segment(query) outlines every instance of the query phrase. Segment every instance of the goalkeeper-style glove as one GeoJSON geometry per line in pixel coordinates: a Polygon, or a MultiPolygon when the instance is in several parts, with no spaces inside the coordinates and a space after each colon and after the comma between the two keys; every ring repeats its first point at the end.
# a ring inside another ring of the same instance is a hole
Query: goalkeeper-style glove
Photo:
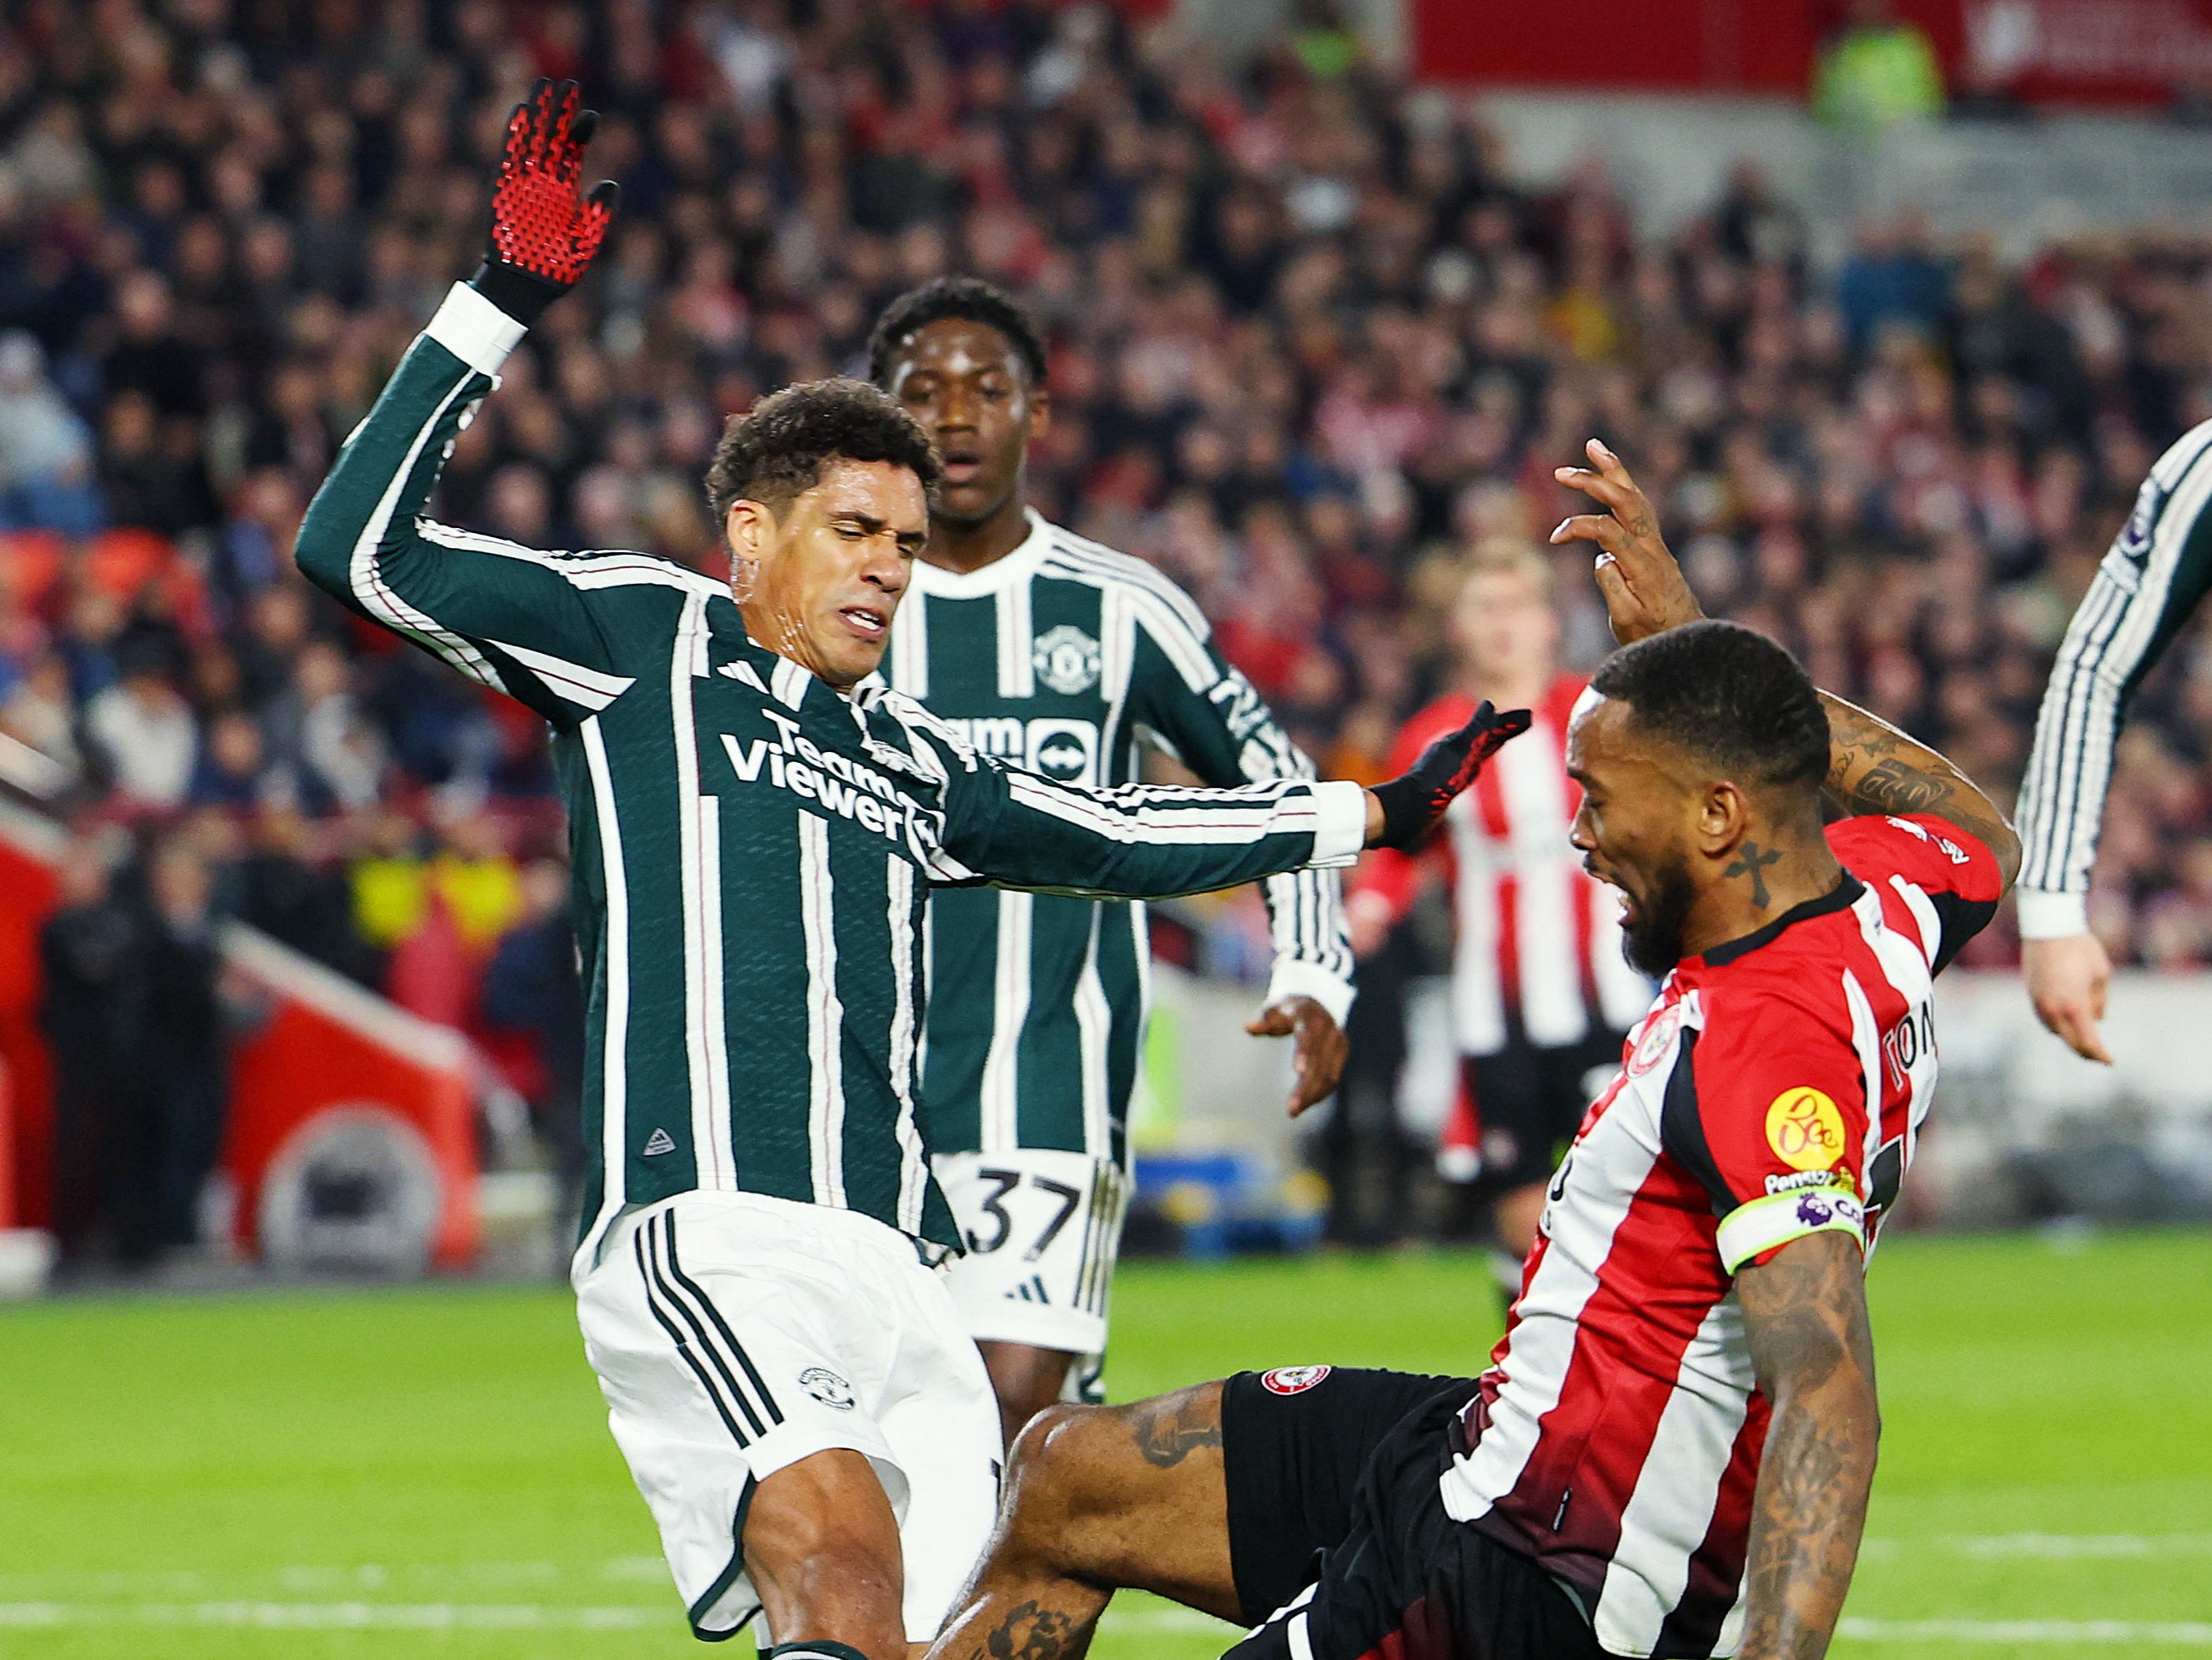
{"type": "Polygon", "coordinates": [[[1485,700],[1463,727],[1431,742],[1403,775],[1371,788],[1383,816],[1382,829],[1372,845],[1410,851],[1428,838],[1455,798],[1474,781],[1486,761],[1510,740],[1528,730],[1533,716],[1527,708],[1498,712],[1485,700]]]}
{"type": "Polygon", "coordinates": [[[605,179],[580,197],[578,182],[582,154],[598,124],[597,112],[580,109],[577,83],[539,79],[507,118],[504,151],[492,201],[492,226],[484,261],[470,283],[503,312],[526,326],[536,324],[548,306],[579,282],[602,244],[615,207],[619,186],[605,179]]]}

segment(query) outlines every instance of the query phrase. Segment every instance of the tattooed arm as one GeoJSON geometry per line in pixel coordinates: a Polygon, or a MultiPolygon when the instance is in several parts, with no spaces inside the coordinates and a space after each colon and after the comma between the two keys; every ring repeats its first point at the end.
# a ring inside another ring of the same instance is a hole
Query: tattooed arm
{"type": "MultiPolygon", "coordinates": [[[[1659,530],[1654,508],[1617,456],[1594,439],[1586,447],[1592,466],[1555,469],[1558,482],[1589,496],[1607,512],[1568,518],[1553,531],[1551,542],[1589,541],[1599,545],[1595,575],[1616,641],[1625,645],[1701,619],[1703,611],[1659,530]]],[[[1998,809],[1948,760],[1862,709],[1823,692],[1832,731],[1832,763],[1826,787],[1850,814],[1926,814],[1946,819],[1983,842],[1997,859],[2008,889],[2021,863],[2021,842],[1998,809]]]]}
{"type": "Polygon", "coordinates": [[[1861,708],[1823,691],[1820,694],[1829,719],[1832,738],[1831,766],[1826,787],[1851,814],[1928,815],[1947,820],[1983,842],[1996,859],[2008,890],[2021,863],[2021,843],[2001,810],[1947,758],[1861,708]]]}
{"type": "Polygon", "coordinates": [[[1746,1577],[1747,1606],[1741,1660],[1820,1660],[1830,1641],[1853,1574],[1876,1457],[1880,1427],[1861,1254],[1856,1240],[1838,1232],[1810,1234],[1785,1246],[1764,1265],[1746,1265],[1735,1281],[1755,1374],[1771,1410],[1754,1496],[1746,1577]]]}

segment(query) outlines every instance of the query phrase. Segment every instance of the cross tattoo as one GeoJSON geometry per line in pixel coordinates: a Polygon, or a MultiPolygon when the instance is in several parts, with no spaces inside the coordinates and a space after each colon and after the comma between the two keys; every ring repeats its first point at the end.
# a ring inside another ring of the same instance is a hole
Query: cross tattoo
{"type": "Polygon", "coordinates": [[[1749,875],[1753,885],[1753,900],[1755,906],[1764,908],[1769,903],[1769,892],[1763,873],[1763,867],[1778,862],[1783,855],[1778,851],[1760,851],[1754,842],[1747,839],[1742,845],[1741,855],[1723,872],[1727,878],[1749,875]]]}

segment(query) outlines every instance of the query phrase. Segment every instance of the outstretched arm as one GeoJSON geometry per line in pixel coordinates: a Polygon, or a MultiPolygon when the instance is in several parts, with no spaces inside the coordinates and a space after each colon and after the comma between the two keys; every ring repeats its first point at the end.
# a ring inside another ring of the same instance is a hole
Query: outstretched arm
{"type": "Polygon", "coordinates": [[[1136,785],[1100,790],[1065,784],[981,756],[918,706],[908,705],[903,718],[941,777],[945,809],[935,871],[938,878],[1109,898],[1151,899],[1220,889],[1290,869],[1350,864],[1362,846],[1408,847],[1427,838],[1455,797],[1470,785],[1490,755],[1529,724],[1528,711],[1496,712],[1486,701],[1462,729],[1435,742],[1404,774],[1368,791],[1351,783],[1291,779],[1226,791],[1136,785]]]}
{"type": "MultiPolygon", "coordinates": [[[[2021,843],[2000,810],[1947,758],[1858,707],[1822,691],[1831,727],[1832,754],[1827,787],[1850,813],[1902,815],[1919,813],[1945,819],[1984,843],[1997,860],[2008,888],[2021,865],[2021,843]]],[[[1656,512],[1618,457],[1594,439],[1587,447],[1594,468],[1560,467],[1555,474],[1561,482],[1592,497],[1609,511],[1566,518],[1552,534],[1551,542],[1588,540],[1600,544],[1595,573],[1615,638],[1623,645],[1698,620],[1704,614],[1658,529],[1656,512]]]]}
{"type": "Polygon", "coordinates": [[[1848,1233],[1811,1233],[1784,1246],[1763,1265],[1747,1265],[1737,1274],[1736,1287],[1755,1374],[1771,1410],[1755,1491],[1746,1574],[1747,1603],[1741,1660],[1819,1660],[1827,1649],[1852,1578],[1877,1456],[1880,1426],[1860,1247],[1848,1233]]]}

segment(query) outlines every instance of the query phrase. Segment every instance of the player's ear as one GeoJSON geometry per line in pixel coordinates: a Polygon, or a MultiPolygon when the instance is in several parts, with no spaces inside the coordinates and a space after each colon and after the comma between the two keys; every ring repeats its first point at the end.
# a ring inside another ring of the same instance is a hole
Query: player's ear
{"type": "Polygon", "coordinates": [[[1051,423],[1052,400],[1048,389],[1040,381],[1030,385],[1026,395],[1029,412],[1029,441],[1034,443],[1046,436],[1051,423]]]}
{"type": "Polygon", "coordinates": [[[757,565],[775,548],[779,527],[776,517],[763,502],[742,498],[732,503],[726,518],[725,535],[732,559],[757,565]]]}
{"type": "Polygon", "coordinates": [[[1743,791],[1731,781],[1722,779],[1709,784],[1704,791],[1699,809],[1698,832],[1708,857],[1717,857],[1731,855],[1751,827],[1749,803],[1743,791]]]}

